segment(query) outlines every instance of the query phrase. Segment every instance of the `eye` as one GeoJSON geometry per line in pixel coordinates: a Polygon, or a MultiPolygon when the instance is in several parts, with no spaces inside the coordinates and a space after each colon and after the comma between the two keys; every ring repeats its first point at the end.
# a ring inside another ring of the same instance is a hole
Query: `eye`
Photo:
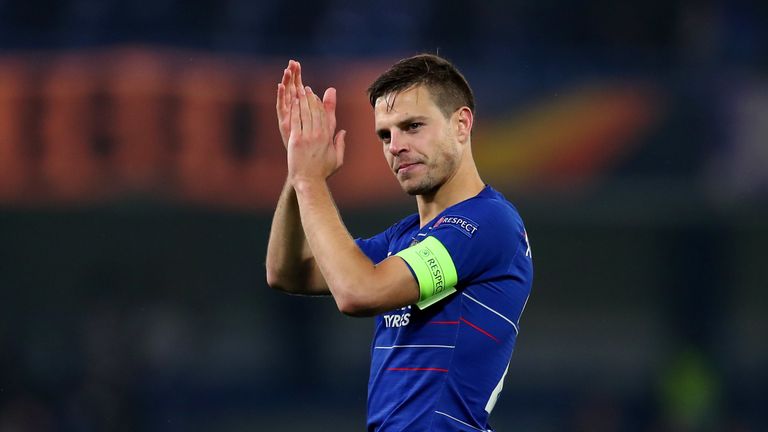
{"type": "Polygon", "coordinates": [[[384,144],[388,144],[390,142],[391,136],[389,131],[382,131],[378,133],[378,135],[380,139],[384,144]]]}
{"type": "Polygon", "coordinates": [[[409,124],[408,123],[407,130],[410,131],[414,131],[418,129],[425,124],[421,122],[414,122],[409,124]]]}

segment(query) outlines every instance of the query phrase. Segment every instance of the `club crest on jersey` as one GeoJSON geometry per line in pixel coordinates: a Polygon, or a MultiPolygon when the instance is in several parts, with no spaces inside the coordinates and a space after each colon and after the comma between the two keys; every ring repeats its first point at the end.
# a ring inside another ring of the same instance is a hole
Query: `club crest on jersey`
{"type": "Polygon", "coordinates": [[[479,225],[467,217],[455,215],[447,215],[439,218],[431,228],[435,229],[441,226],[449,226],[458,230],[469,238],[472,238],[478,229],[479,225]]]}

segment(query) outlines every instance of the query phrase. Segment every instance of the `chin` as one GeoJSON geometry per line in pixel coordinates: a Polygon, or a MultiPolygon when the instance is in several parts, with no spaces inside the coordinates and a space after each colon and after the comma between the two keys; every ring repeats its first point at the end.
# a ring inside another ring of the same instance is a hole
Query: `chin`
{"type": "Polygon", "coordinates": [[[426,195],[434,192],[437,188],[437,186],[430,183],[428,184],[419,184],[413,185],[401,184],[403,191],[409,195],[413,196],[422,195],[426,195]]]}

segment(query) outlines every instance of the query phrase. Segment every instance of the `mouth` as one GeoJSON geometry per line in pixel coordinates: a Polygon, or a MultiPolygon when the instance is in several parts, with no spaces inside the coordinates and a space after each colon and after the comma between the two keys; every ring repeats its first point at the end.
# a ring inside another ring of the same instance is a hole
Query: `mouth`
{"type": "Polygon", "coordinates": [[[411,170],[422,163],[418,162],[414,162],[412,163],[405,163],[401,164],[396,168],[395,173],[398,174],[407,172],[411,170]]]}

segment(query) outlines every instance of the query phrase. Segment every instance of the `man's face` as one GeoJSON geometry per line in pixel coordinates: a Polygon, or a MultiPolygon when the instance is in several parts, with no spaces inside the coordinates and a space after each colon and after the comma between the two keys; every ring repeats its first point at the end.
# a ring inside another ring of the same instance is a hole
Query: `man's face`
{"type": "Polygon", "coordinates": [[[426,86],[418,86],[398,93],[385,95],[377,100],[374,107],[375,123],[376,132],[383,144],[383,148],[386,159],[404,191],[411,195],[431,194],[455,174],[460,158],[460,147],[450,118],[446,118],[434,102],[426,86]]]}

